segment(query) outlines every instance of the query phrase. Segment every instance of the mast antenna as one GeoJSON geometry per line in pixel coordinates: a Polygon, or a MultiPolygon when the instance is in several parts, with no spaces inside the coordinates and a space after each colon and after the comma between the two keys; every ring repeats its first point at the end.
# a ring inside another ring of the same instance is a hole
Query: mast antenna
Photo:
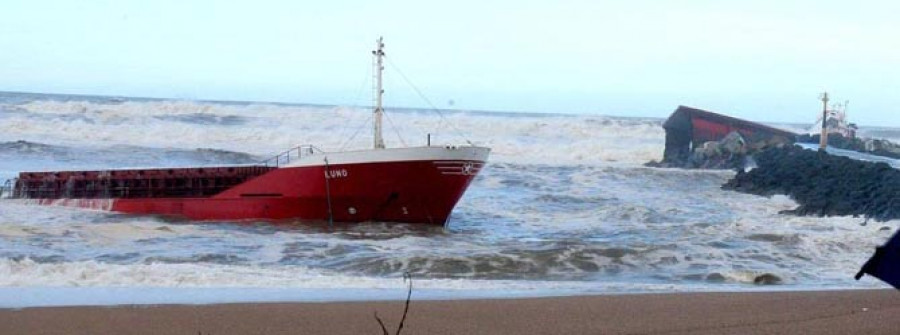
{"type": "Polygon", "coordinates": [[[373,112],[374,116],[374,149],[384,149],[385,147],[382,131],[382,120],[384,112],[382,104],[384,90],[382,82],[382,74],[384,69],[383,60],[385,54],[383,50],[384,46],[383,37],[379,37],[377,41],[376,50],[371,51],[374,56],[375,78],[375,89],[374,94],[375,104],[373,112]]]}
{"type": "Polygon", "coordinates": [[[824,151],[827,146],[828,129],[827,131],[827,112],[828,108],[829,96],[827,92],[823,92],[820,96],[820,98],[823,103],[822,119],[821,128],[822,126],[820,137],[820,143],[819,150],[824,151]]]}

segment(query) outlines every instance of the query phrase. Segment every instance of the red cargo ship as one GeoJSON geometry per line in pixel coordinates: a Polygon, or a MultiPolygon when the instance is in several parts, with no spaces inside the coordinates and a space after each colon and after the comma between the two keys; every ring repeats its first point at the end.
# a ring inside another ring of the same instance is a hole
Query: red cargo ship
{"type": "Polygon", "coordinates": [[[443,225],[470,183],[483,167],[490,152],[489,148],[473,146],[437,146],[386,148],[382,137],[382,100],[383,42],[379,39],[374,54],[376,70],[374,120],[374,148],[360,151],[326,152],[309,145],[294,148],[258,165],[244,165],[209,167],[45,172],[21,172],[11,187],[11,195],[35,204],[70,206],[127,213],[174,215],[196,220],[296,219],[313,221],[350,222],[379,221],[443,225]]]}

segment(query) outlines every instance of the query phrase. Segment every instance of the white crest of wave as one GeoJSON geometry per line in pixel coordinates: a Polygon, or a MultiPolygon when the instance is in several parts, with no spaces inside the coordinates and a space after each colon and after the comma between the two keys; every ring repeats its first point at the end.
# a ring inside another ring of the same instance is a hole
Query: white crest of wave
{"type": "MultiPolygon", "coordinates": [[[[202,147],[239,151],[260,155],[273,154],[300,144],[313,144],[327,150],[368,148],[371,144],[371,114],[367,108],[301,106],[266,104],[225,104],[209,102],[175,101],[129,101],[112,104],[84,101],[35,101],[12,107],[25,112],[12,114],[0,120],[0,141],[23,140],[80,147],[122,145],[191,149],[202,147]]],[[[492,161],[503,162],[549,164],[579,164],[608,163],[639,164],[661,157],[664,141],[663,131],[658,120],[645,120],[592,116],[504,114],[444,112],[445,117],[429,111],[389,111],[385,123],[385,137],[389,147],[425,145],[427,134],[432,134],[433,144],[465,144],[466,140],[493,148],[492,161]]]]}
{"type": "MultiPolygon", "coordinates": [[[[136,264],[130,265],[110,264],[94,261],[86,261],[62,263],[41,263],[28,259],[17,260],[0,258],[0,286],[135,286],[158,287],[204,287],[208,286],[225,287],[328,287],[330,281],[335,279],[333,275],[327,277],[303,267],[289,267],[269,268],[254,266],[193,264],[136,264]]],[[[374,285],[378,281],[372,281],[369,285],[374,285]]]]}
{"type": "MultiPolygon", "coordinates": [[[[190,264],[163,264],[159,263],[122,265],[91,261],[56,263],[41,263],[28,259],[15,260],[3,258],[0,262],[0,287],[118,287],[219,288],[232,287],[236,288],[323,289],[397,289],[402,282],[379,277],[351,276],[298,266],[280,266],[228,265],[194,263],[190,264]]],[[[601,289],[597,283],[570,281],[548,282],[542,281],[436,279],[418,278],[415,284],[416,289],[433,290],[470,290],[480,291],[513,290],[527,291],[536,290],[572,290],[582,292],[599,291],[603,289],[624,290],[627,285],[617,286],[612,283],[601,289]]],[[[646,289],[653,289],[655,285],[647,285],[646,289]]],[[[664,289],[671,289],[671,285],[664,285],[664,289]]]]}

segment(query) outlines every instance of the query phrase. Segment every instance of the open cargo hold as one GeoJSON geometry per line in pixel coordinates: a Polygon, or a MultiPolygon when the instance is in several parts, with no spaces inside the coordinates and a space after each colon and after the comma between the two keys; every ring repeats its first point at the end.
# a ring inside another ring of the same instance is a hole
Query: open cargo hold
{"type": "Polygon", "coordinates": [[[145,169],[45,172],[21,172],[13,190],[13,198],[81,198],[86,199],[109,198],[198,198],[209,197],[275,169],[267,166],[223,166],[215,167],[145,169]]]}

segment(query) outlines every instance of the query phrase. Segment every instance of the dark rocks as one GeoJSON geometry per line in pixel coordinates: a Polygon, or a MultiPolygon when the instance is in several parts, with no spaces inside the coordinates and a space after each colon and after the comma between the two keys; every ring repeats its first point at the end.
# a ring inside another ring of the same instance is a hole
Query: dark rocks
{"type": "MultiPolygon", "coordinates": [[[[848,138],[838,134],[830,134],[827,139],[830,147],[866,153],[896,159],[900,159],[900,145],[891,142],[886,140],[874,139],[848,138]]],[[[797,137],[797,143],[807,143],[818,144],[820,140],[820,135],[813,135],[805,134],[797,137]]]]}
{"type": "Polygon", "coordinates": [[[757,167],[747,172],[739,170],[737,175],[723,186],[724,189],[765,196],[784,194],[799,202],[800,207],[786,212],[790,214],[820,216],[862,216],[880,221],[884,221],[900,218],[900,171],[884,163],[865,162],[805,149],[795,146],[780,148],[770,148],[754,156],[757,167]]]}
{"type": "Polygon", "coordinates": [[[782,283],[782,279],[774,274],[766,273],[754,278],[754,284],[759,285],[776,285],[782,283]]]}
{"type": "Polygon", "coordinates": [[[706,280],[710,282],[724,282],[728,279],[725,276],[720,273],[714,272],[706,276],[706,280]]]}
{"type": "Polygon", "coordinates": [[[766,138],[756,141],[747,141],[740,133],[733,131],[718,141],[708,141],[697,147],[683,159],[678,159],[668,156],[661,162],[652,161],[645,164],[645,166],[652,167],[698,169],[742,169],[751,164],[750,156],[766,148],[776,146],[782,146],[786,143],[766,138]]]}

